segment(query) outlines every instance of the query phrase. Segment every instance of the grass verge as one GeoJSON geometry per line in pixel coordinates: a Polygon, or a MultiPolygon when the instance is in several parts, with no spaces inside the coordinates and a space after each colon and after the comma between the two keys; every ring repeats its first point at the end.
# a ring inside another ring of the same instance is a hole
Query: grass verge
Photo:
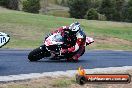
{"type": "Polygon", "coordinates": [[[95,43],[87,48],[92,49],[99,49],[122,50],[132,50],[132,23],[115,22],[105,21],[99,21],[79,19],[67,18],[59,17],[44,15],[37,14],[33,14],[17,11],[9,10],[1,8],[0,9],[0,31],[4,32],[10,35],[11,37],[11,41],[5,46],[2,48],[35,48],[41,45],[43,41],[44,36],[54,29],[64,25],[68,25],[73,22],[78,21],[80,22],[83,28],[87,35],[92,37],[95,39],[95,43]]]}
{"type": "MultiPolygon", "coordinates": [[[[68,77],[60,76],[62,77],[54,77],[56,78],[50,77],[43,77],[30,80],[24,81],[13,82],[5,83],[0,83],[0,88],[120,88],[118,87],[123,88],[131,88],[132,84],[132,82],[128,84],[90,84],[80,85],[76,83],[75,78],[75,77],[70,78],[68,77]]],[[[131,76],[132,74],[132,70],[128,70],[124,72],[126,73],[124,74],[129,73],[131,76]]],[[[113,73],[111,71],[111,74],[116,74],[116,72],[113,73]]],[[[117,72],[118,74],[119,72],[119,71],[117,72]]]]}

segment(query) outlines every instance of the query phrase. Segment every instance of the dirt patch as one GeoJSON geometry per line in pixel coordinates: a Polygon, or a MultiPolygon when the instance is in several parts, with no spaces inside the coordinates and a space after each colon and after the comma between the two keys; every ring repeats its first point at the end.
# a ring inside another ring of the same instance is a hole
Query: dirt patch
{"type": "Polygon", "coordinates": [[[71,79],[66,77],[53,78],[51,77],[41,77],[43,78],[39,78],[31,80],[24,81],[18,82],[12,82],[8,83],[0,84],[0,88],[58,88],[59,87],[60,88],[65,87],[69,88],[67,87],[72,84],[71,79]]]}
{"type": "Polygon", "coordinates": [[[95,37],[96,44],[97,43],[102,43],[111,44],[122,45],[120,44],[127,45],[132,45],[132,42],[130,41],[125,40],[117,38],[109,37],[105,37],[101,36],[103,37],[95,37]]]}
{"type": "Polygon", "coordinates": [[[114,37],[104,36],[106,37],[102,36],[95,36],[93,37],[95,40],[96,41],[92,44],[91,45],[89,48],[92,49],[98,49],[113,50],[131,50],[132,48],[132,41],[124,40],[126,39],[121,39],[114,37]]]}

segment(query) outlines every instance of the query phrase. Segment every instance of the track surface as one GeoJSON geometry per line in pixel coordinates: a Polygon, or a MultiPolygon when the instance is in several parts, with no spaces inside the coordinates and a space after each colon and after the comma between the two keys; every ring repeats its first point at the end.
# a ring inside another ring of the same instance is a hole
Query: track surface
{"type": "Polygon", "coordinates": [[[27,58],[27,56],[30,51],[31,50],[6,50],[0,49],[0,76],[15,75],[20,74],[37,73],[47,72],[58,71],[75,70],[80,66],[82,66],[86,69],[98,68],[111,67],[131,66],[132,66],[132,51],[89,51],[87,52],[81,57],[79,63],[67,62],[63,60],[59,61],[55,61],[47,60],[43,59],[37,62],[29,62],[27,58]]]}

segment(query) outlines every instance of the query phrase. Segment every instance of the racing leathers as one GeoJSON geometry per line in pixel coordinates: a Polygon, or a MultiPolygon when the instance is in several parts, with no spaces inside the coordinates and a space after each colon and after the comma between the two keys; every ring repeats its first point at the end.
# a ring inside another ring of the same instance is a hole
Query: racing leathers
{"type": "Polygon", "coordinates": [[[65,56],[67,56],[67,60],[78,60],[80,56],[82,56],[84,54],[85,50],[85,46],[86,36],[82,29],[75,33],[70,31],[68,26],[64,26],[59,28],[53,32],[51,33],[53,34],[58,32],[61,33],[61,34],[64,38],[64,45],[61,51],[63,53],[67,53],[68,51],[68,55],[65,56]]]}

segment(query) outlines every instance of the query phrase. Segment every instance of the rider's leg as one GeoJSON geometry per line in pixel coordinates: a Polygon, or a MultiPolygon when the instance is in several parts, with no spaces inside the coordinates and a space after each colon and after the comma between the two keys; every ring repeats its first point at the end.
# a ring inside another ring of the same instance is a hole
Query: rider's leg
{"type": "Polygon", "coordinates": [[[79,50],[72,54],[73,55],[66,59],[69,61],[74,61],[72,60],[77,61],[78,61],[79,57],[83,55],[85,51],[85,47],[81,47],[79,50]]]}
{"type": "Polygon", "coordinates": [[[81,47],[72,58],[75,60],[78,60],[80,56],[82,56],[83,55],[85,51],[85,47],[81,47]]]}

